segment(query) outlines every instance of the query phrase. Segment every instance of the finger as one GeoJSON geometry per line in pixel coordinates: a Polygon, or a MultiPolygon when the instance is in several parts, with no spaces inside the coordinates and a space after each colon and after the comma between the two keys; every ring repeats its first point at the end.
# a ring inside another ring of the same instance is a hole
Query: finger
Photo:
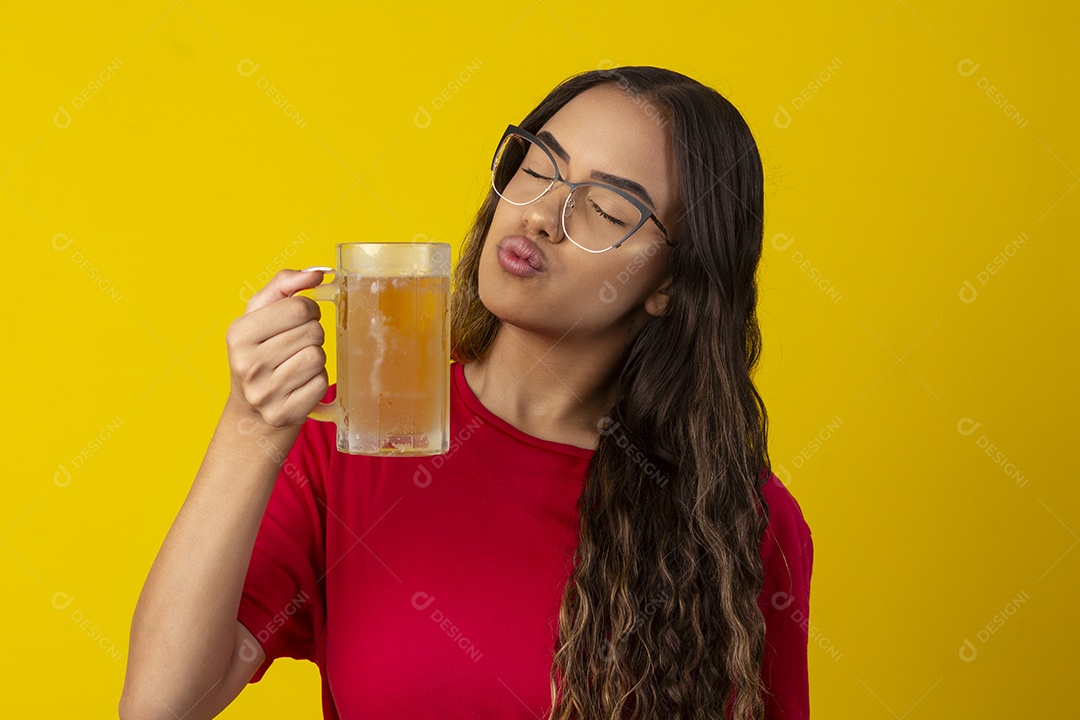
{"type": "Polygon", "coordinates": [[[290,297],[299,290],[315,287],[320,284],[324,273],[332,271],[332,268],[317,267],[300,271],[288,269],[284,269],[278,272],[264,287],[254,294],[247,304],[247,312],[252,312],[279,300],[290,297]]]}
{"type": "Polygon", "coordinates": [[[312,320],[318,320],[321,316],[321,309],[313,299],[298,295],[285,298],[246,314],[243,318],[244,322],[244,337],[246,342],[253,345],[258,345],[280,334],[302,325],[312,320]]]}
{"type": "Polygon", "coordinates": [[[327,372],[324,368],[317,372],[305,383],[288,393],[283,402],[283,406],[288,414],[305,413],[323,399],[329,386],[327,372]]]}
{"type": "Polygon", "coordinates": [[[316,320],[310,320],[302,325],[288,329],[268,339],[258,347],[257,352],[265,359],[266,367],[276,368],[293,355],[307,345],[317,345],[321,347],[325,339],[322,327],[316,320]]]}
{"type": "Polygon", "coordinates": [[[299,395],[303,404],[310,406],[315,402],[322,400],[326,394],[329,387],[328,374],[325,367],[321,367],[305,382],[301,384],[286,396],[286,403],[291,399],[295,399],[299,395]]]}
{"type": "Polygon", "coordinates": [[[272,372],[272,381],[275,386],[284,389],[294,389],[304,384],[313,376],[325,370],[326,357],[320,346],[308,346],[287,359],[272,372]]]}

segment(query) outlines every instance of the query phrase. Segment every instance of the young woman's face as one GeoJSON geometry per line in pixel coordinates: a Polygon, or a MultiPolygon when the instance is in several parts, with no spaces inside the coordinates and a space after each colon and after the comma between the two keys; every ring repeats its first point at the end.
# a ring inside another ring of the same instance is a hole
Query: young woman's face
{"type": "MultiPolygon", "coordinates": [[[[656,224],[649,219],[619,247],[602,253],[588,253],[565,238],[560,217],[570,189],[558,182],[541,199],[521,207],[500,199],[482,250],[478,272],[479,296],[486,307],[504,322],[558,339],[571,333],[580,336],[622,334],[640,328],[642,319],[662,313],[666,302],[663,267],[671,249],[656,224]],[[514,236],[533,242],[542,257],[542,269],[526,277],[506,270],[499,257],[501,244],[514,236]]],[[[647,202],[674,241],[678,228],[675,216],[679,205],[676,171],[666,123],[647,113],[613,83],[585,90],[559,110],[537,133],[543,141],[550,134],[570,159],[565,161],[555,152],[561,176],[570,182],[586,182],[594,171],[629,179],[643,186],[653,202],[647,202]]]]}

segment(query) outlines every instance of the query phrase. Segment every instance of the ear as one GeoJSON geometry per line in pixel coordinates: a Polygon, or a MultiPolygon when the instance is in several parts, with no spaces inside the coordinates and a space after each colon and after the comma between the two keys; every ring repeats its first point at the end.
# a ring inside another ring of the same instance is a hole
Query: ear
{"type": "Polygon", "coordinates": [[[656,290],[645,300],[644,307],[649,314],[655,316],[665,315],[670,298],[669,290],[672,280],[671,276],[667,276],[656,290]]]}

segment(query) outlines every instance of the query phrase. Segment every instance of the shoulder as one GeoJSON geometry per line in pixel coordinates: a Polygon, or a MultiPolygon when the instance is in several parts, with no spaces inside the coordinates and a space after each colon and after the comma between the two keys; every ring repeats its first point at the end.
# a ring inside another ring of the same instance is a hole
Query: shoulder
{"type": "Polygon", "coordinates": [[[769,521],[763,537],[761,550],[764,567],[764,578],[758,604],[765,620],[765,653],[762,665],[762,680],[768,690],[765,718],[809,718],[809,680],[808,665],[810,590],[813,549],[809,526],[798,502],[788,488],[772,473],[762,487],[762,495],[768,506],[769,521]]]}
{"type": "Polygon", "coordinates": [[[769,507],[769,527],[778,531],[782,530],[802,534],[810,534],[810,528],[800,505],[795,497],[779,478],[771,472],[769,477],[762,486],[762,494],[769,507]]]}
{"type": "Polygon", "coordinates": [[[811,529],[799,503],[790,491],[775,474],[770,473],[770,477],[762,485],[762,494],[768,506],[768,523],[762,539],[761,553],[768,574],[770,569],[778,566],[787,572],[791,572],[793,564],[798,565],[808,577],[813,557],[813,545],[811,529]]]}

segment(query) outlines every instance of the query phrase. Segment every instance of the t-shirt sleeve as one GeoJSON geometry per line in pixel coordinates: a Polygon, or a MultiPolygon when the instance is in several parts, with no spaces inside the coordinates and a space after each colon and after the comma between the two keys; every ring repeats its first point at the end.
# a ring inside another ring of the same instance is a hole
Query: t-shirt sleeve
{"type": "Polygon", "coordinates": [[[770,510],[769,523],[762,540],[762,554],[765,576],[759,604],[766,621],[766,632],[762,679],[765,689],[765,720],[809,720],[808,638],[810,587],[813,559],[812,536],[799,504],[777,477],[773,474],[766,483],[763,491],[770,510]]]}
{"type": "MultiPolygon", "coordinates": [[[[267,657],[248,682],[253,683],[260,680],[275,658],[288,657],[318,662],[316,648],[324,623],[325,514],[325,479],[329,463],[329,449],[322,423],[308,418],[284,459],[261,522],[248,568],[238,610],[238,620],[253,634],[267,657]]],[[[266,452],[283,453],[283,449],[267,447],[266,452]]]]}

